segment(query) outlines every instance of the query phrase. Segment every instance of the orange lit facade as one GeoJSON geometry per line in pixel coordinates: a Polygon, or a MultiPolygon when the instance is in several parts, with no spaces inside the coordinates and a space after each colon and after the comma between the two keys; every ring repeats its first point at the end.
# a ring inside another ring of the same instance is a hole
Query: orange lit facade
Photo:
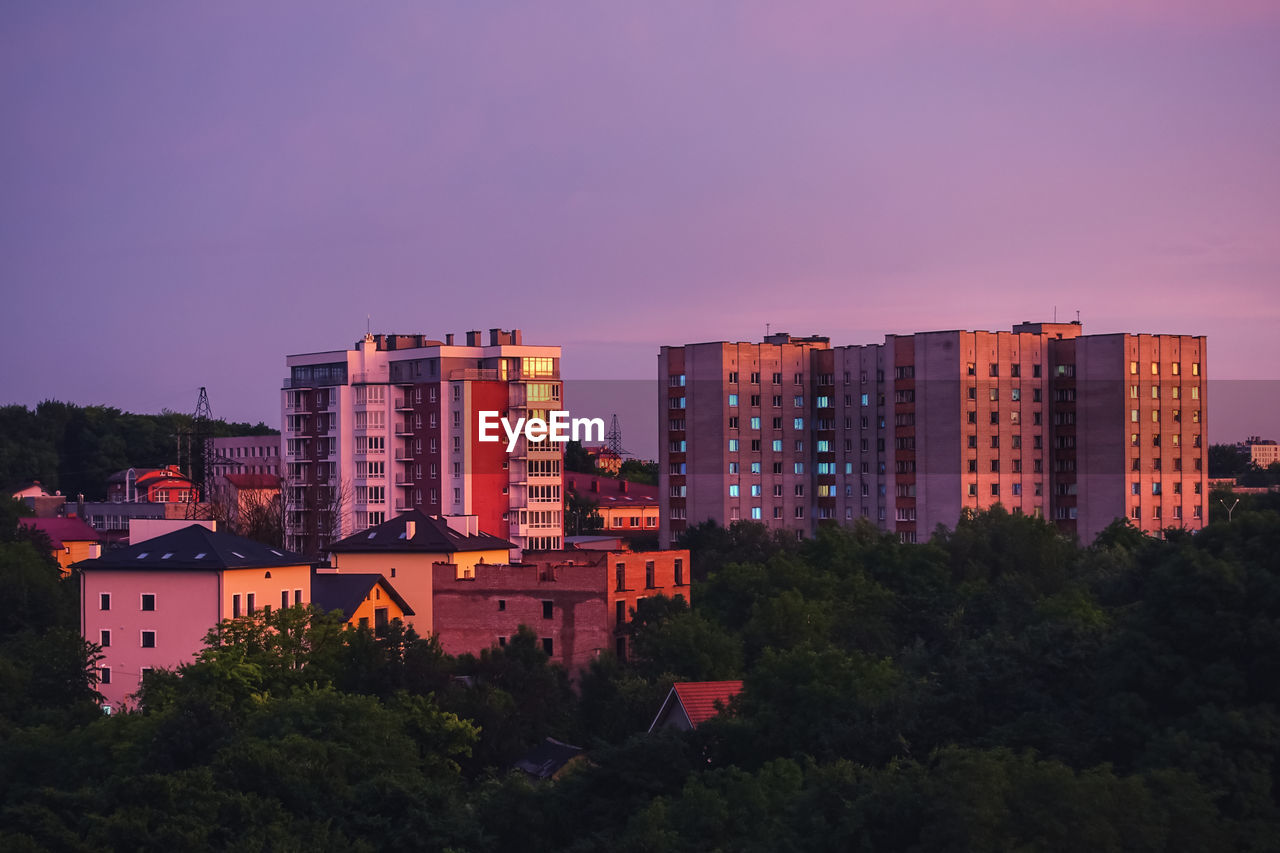
{"type": "Polygon", "coordinates": [[[99,556],[103,539],[101,535],[81,519],[73,517],[66,518],[23,518],[18,521],[20,525],[29,529],[37,530],[49,538],[51,546],[51,554],[57,562],[63,576],[70,574],[72,564],[99,556]]]}
{"type": "Polygon", "coordinates": [[[325,611],[340,611],[350,626],[360,628],[372,628],[378,632],[396,620],[407,622],[415,613],[385,577],[380,574],[333,573],[317,572],[312,575],[312,591],[315,607],[325,611]]]}

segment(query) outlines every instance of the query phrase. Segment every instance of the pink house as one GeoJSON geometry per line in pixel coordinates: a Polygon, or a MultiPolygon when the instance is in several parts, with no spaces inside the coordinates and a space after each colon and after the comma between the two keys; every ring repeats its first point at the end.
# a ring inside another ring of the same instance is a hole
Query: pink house
{"type": "Polygon", "coordinates": [[[203,647],[203,636],[224,619],[311,601],[311,565],[301,556],[238,537],[192,525],[76,565],[81,569],[81,622],[84,639],[102,647],[98,687],[106,707],[116,710],[128,707],[130,696],[138,691],[144,672],[157,667],[171,668],[190,661],[203,647]]]}

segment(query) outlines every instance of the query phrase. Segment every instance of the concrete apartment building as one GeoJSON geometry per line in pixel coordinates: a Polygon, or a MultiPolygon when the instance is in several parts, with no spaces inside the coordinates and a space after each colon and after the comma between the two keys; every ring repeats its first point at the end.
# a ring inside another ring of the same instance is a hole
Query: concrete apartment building
{"type": "Polygon", "coordinates": [[[210,475],[217,480],[231,474],[249,474],[280,475],[281,449],[281,435],[263,435],[259,436],[241,436],[213,438],[209,440],[212,446],[213,459],[210,475]]]}
{"type": "Polygon", "coordinates": [[[415,509],[430,515],[477,516],[481,528],[499,533],[520,548],[553,549],[563,545],[562,496],[563,444],[547,441],[530,444],[523,436],[510,454],[505,442],[479,442],[478,412],[496,410],[503,417],[546,417],[549,410],[563,409],[559,346],[524,346],[520,330],[489,329],[487,342],[479,331],[467,332],[464,345],[448,334],[443,342],[418,335],[367,335],[350,349],[288,356],[282,395],[282,441],[289,547],[314,554],[332,542],[381,523],[395,514],[415,509]]]}
{"type": "Polygon", "coordinates": [[[1171,526],[1199,529],[1205,520],[1205,338],[1179,335],[1083,335],[1080,323],[1022,323],[1008,332],[945,331],[886,336],[884,344],[831,347],[828,338],[770,335],[762,344],[721,342],[662,348],[660,358],[662,544],[670,544],[686,526],[711,518],[724,525],[743,518],[810,536],[820,523],[848,523],[863,517],[909,541],[924,541],[939,524],[953,528],[962,511],[1001,505],[1012,511],[1049,517],[1064,531],[1089,541],[1117,517],[1127,517],[1149,533],[1171,526]]]}
{"type": "Polygon", "coordinates": [[[1264,469],[1280,461],[1280,445],[1274,440],[1267,439],[1265,440],[1258,436],[1249,436],[1241,449],[1248,455],[1250,464],[1264,469]]]}

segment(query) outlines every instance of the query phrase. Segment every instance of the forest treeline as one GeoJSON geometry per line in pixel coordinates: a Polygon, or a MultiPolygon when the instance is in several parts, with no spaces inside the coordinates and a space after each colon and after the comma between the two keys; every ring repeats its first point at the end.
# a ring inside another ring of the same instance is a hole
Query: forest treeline
{"type": "Polygon", "coordinates": [[[147,677],[139,712],[103,718],[95,709],[73,623],[74,591],[27,541],[0,542],[4,582],[16,601],[0,618],[0,849],[672,850],[1270,850],[1280,837],[1277,777],[1280,718],[1280,495],[1245,497],[1230,521],[1157,540],[1119,522],[1083,549],[1040,520],[994,510],[968,516],[927,544],[905,545],[869,526],[824,529],[803,543],[749,524],[695,527],[687,536],[696,572],[691,600],[647,599],[631,621],[633,659],[623,663],[604,653],[573,687],[528,631],[478,656],[453,657],[397,626],[381,637],[300,608],[224,623],[195,663],[147,677]],[[730,714],[687,733],[645,733],[673,680],[744,679],[730,714]],[[588,749],[555,783],[535,782],[509,768],[516,758],[547,735],[588,749]]]}
{"type": "MultiPolygon", "coordinates": [[[[0,406],[0,486],[15,489],[37,479],[51,495],[57,490],[72,498],[83,493],[88,500],[106,499],[107,478],[113,473],[131,467],[159,467],[178,463],[178,436],[191,434],[195,423],[191,415],[165,411],[158,415],[134,414],[104,406],[86,406],[47,400],[37,405],[34,411],[20,405],[0,406]]],[[[209,419],[205,427],[209,436],[264,435],[278,432],[261,422],[255,425],[209,419]]]]}

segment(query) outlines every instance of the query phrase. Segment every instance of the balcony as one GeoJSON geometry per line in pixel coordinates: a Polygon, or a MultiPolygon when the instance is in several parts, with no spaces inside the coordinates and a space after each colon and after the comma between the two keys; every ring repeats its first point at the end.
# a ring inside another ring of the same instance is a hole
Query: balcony
{"type": "Polygon", "coordinates": [[[396,448],[394,457],[397,462],[411,462],[415,460],[411,452],[408,448],[396,448]]]}
{"type": "Polygon", "coordinates": [[[450,381],[495,381],[499,380],[499,371],[495,369],[471,368],[460,368],[451,371],[449,377],[450,381]]]}
{"type": "Polygon", "coordinates": [[[407,422],[397,422],[395,426],[395,431],[397,436],[405,437],[414,435],[412,424],[406,421],[407,422]]]}
{"type": "Polygon", "coordinates": [[[413,483],[413,479],[408,472],[396,474],[395,483],[398,487],[411,487],[413,483]]]}
{"type": "Polygon", "coordinates": [[[407,396],[395,398],[395,409],[398,411],[412,411],[413,407],[413,401],[407,396]]]}

